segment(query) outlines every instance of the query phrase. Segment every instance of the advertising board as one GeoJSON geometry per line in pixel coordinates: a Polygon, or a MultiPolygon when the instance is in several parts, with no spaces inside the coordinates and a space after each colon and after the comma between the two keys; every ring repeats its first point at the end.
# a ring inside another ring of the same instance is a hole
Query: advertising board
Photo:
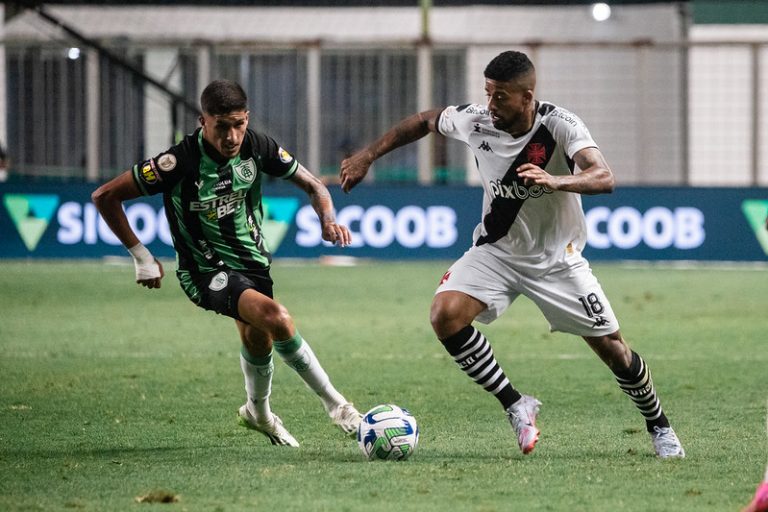
{"type": "MultiPolygon", "coordinates": [[[[353,236],[352,246],[344,248],[333,247],[322,241],[319,223],[304,193],[295,187],[269,184],[265,188],[264,206],[265,214],[264,234],[276,258],[312,258],[327,255],[339,255],[383,259],[454,259],[471,245],[471,232],[481,217],[481,189],[474,187],[360,186],[350,194],[343,194],[338,187],[331,187],[339,222],[348,226],[353,236]]],[[[618,189],[613,194],[582,197],[588,228],[588,243],[584,253],[592,260],[673,260],[768,261],[768,231],[764,228],[768,211],[768,188],[661,188],[629,187],[618,189]]],[[[125,256],[126,252],[100,217],[90,198],[94,186],[83,184],[49,184],[7,183],[0,185],[0,258],[97,258],[110,255],[125,256]]],[[[126,203],[126,213],[139,238],[159,257],[173,257],[172,241],[161,198],[155,195],[126,203]]]]}

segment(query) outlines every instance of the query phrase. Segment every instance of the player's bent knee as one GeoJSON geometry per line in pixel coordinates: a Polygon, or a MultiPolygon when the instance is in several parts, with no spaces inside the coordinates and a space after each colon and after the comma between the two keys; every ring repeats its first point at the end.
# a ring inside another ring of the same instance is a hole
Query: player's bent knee
{"type": "Polygon", "coordinates": [[[275,339],[282,340],[290,338],[293,334],[293,321],[291,315],[285,307],[273,301],[262,313],[263,320],[268,331],[272,333],[275,339]]]}
{"type": "Polygon", "coordinates": [[[444,307],[434,302],[430,312],[430,320],[433,330],[439,339],[444,339],[454,334],[469,323],[463,321],[459,315],[449,307],[444,307]]]}
{"type": "Polygon", "coordinates": [[[294,333],[294,327],[292,318],[287,308],[271,299],[261,296],[248,297],[244,302],[245,295],[241,297],[240,308],[240,312],[243,320],[260,331],[264,332],[274,339],[279,340],[289,339],[294,333]]]}

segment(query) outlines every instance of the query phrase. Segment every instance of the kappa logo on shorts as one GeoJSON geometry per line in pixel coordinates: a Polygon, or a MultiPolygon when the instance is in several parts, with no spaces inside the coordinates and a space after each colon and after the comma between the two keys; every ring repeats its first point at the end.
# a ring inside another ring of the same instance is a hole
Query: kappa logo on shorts
{"type": "Polygon", "coordinates": [[[219,291],[223,289],[227,286],[228,282],[228,277],[226,271],[221,271],[214,276],[211,280],[209,284],[209,289],[213,291],[219,291]]]}
{"type": "Polygon", "coordinates": [[[441,285],[447,282],[450,277],[451,273],[450,269],[449,271],[448,271],[444,274],[439,283],[439,285],[441,285]]]}

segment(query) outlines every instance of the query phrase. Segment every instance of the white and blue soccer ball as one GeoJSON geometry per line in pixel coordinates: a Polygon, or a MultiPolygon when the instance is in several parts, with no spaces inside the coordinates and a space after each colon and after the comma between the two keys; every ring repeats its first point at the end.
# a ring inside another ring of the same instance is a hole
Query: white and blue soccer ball
{"type": "Polygon", "coordinates": [[[357,440],[360,448],[368,460],[404,460],[410,457],[418,445],[419,435],[419,429],[415,418],[408,410],[393,404],[381,404],[371,409],[365,413],[357,431],[357,440]]]}

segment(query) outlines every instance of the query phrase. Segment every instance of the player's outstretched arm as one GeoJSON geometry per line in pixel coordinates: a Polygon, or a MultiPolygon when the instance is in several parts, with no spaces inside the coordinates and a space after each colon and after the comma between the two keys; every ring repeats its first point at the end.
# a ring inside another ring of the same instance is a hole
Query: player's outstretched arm
{"type": "Polygon", "coordinates": [[[322,227],[322,238],[326,241],[345,247],[351,243],[351,235],[347,227],[336,223],[334,208],[330,193],[325,185],[315,176],[300,164],[298,170],[291,179],[295,184],[306,192],[310,199],[310,203],[318,216],[322,227]]]}
{"type": "Polygon", "coordinates": [[[131,171],[127,171],[104,184],[92,193],[92,200],[104,220],[113,232],[133,256],[135,267],[136,283],[149,288],[160,288],[164,272],[161,264],[137,238],[128,221],[122,206],[122,202],[141,196],[140,192],[133,179],[131,171]]]}
{"type": "Polygon", "coordinates": [[[557,190],[585,194],[594,194],[609,193],[613,191],[615,184],[614,176],[601,152],[596,147],[590,147],[579,150],[574,156],[574,160],[582,172],[571,175],[561,176],[553,176],[538,166],[531,163],[524,164],[517,168],[518,175],[523,179],[526,186],[536,185],[545,186],[551,190],[557,190]]]}
{"type": "Polygon", "coordinates": [[[415,141],[425,136],[429,133],[437,131],[436,122],[442,108],[422,112],[412,115],[400,121],[379,138],[341,162],[340,175],[342,190],[347,193],[355,186],[364,179],[372,163],[380,157],[397,148],[415,141]]]}

